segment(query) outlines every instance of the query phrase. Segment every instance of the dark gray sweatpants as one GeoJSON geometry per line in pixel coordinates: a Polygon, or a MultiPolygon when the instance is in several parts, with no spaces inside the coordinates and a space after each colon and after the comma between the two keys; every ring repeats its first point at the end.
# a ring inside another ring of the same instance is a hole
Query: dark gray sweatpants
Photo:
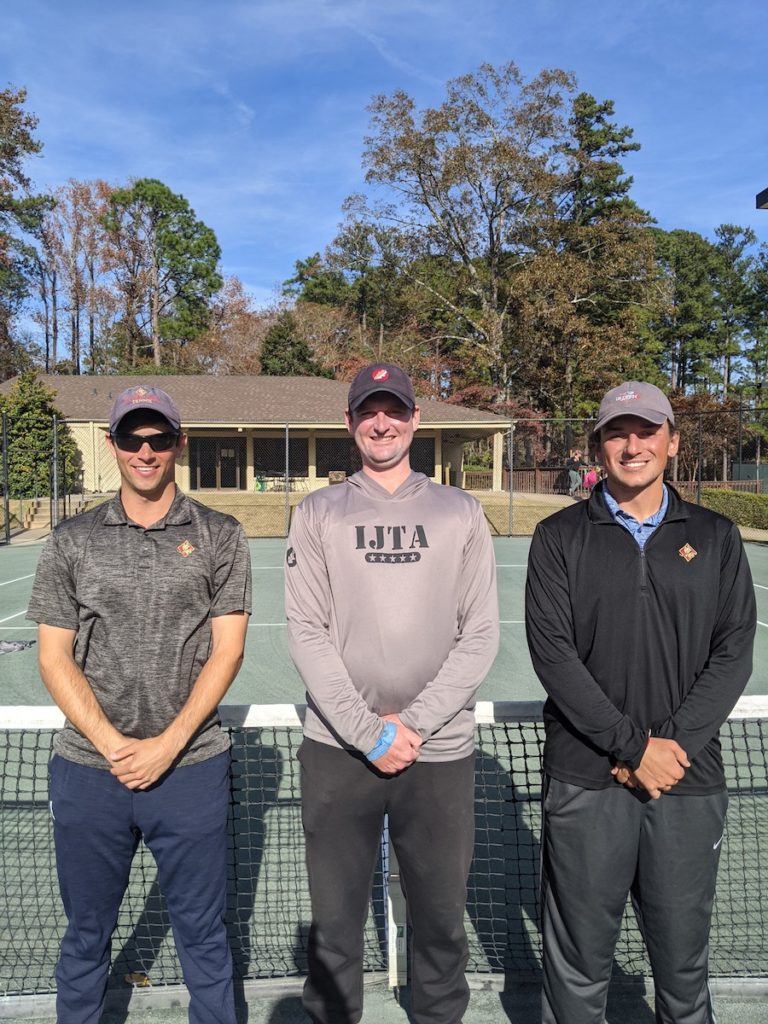
{"type": "Polygon", "coordinates": [[[599,1024],[603,1023],[614,950],[627,897],[630,893],[647,949],[654,978],[657,1024],[714,1024],[707,974],[709,930],[728,798],[725,792],[708,795],[665,795],[655,802],[645,794],[616,784],[601,790],[588,790],[550,778],[546,779],[542,848],[543,1024],[599,1024]]]}
{"type": "Polygon", "coordinates": [[[474,754],[456,761],[415,763],[399,775],[386,777],[374,771],[362,756],[305,738],[301,746],[302,811],[313,916],[308,948],[309,974],[304,990],[304,1006],[311,1020],[320,1024],[358,1024],[363,1014],[363,931],[368,911],[384,816],[389,815],[389,834],[397,856],[411,931],[411,1020],[416,1024],[460,1024],[470,996],[464,973],[469,952],[464,922],[468,878],[474,843],[474,754]]]}

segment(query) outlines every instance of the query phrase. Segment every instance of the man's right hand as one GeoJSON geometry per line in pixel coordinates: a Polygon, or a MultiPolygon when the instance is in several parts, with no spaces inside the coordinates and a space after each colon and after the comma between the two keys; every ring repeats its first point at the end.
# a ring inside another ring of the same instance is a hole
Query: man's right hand
{"type": "Polygon", "coordinates": [[[668,791],[684,777],[685,769],[691,766],[686,753],[677,741],[651,737],[639,765],[632,774],[635,781],[646,790],[653,799],[657,799],[668,791]]]}
{"type": "Polygon", "coordinates": [[[393,722],[397,728],[395,738],[386,753],[371,763],[379,771],[387,775],[399,773],[415,762],[418,757],[422,743],[420,735],[403,724],[397,714],[382,716],[383,720],[393,722]]]}

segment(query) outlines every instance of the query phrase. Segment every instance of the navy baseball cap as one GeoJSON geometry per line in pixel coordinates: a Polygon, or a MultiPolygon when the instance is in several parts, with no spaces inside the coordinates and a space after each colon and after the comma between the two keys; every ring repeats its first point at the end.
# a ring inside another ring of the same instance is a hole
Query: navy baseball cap
{"type": "Polygon", "coordinates": [[[144,409],[151,410],[166,419],[174,430],[179,431],[181,424],[179,411],[170,396],[163,390],[149,386],[137,385],[129,388],[120,393],[115,399],[111,409],[109,425],[110,433],[115,433],[123,417],[128,413],[138,409],[144,409]]]}
{"type": "Polygon", "coordinates": [[[414,390],[410,379],[403,369],[393,364],[385,363],[374,363],[360,370],[351,383],[348,399],[348,407],[350,412],[354,411],[367,398],[371,395],[379,392],[387,392],[401,400],[412,411],[416,405],[414,390]]]}
{"type": "Polygon", "coordinates": [[[659,426],[668,420],[673,427],[675,426],[674,415],[670,402],[664,393],[653,384],[635,381],[627,381],[607,392],[601,402],[596,423],[593,429],[593,435],[597,435],[601,428],[613,420],[622,416],[634,416],[659,426]]]}

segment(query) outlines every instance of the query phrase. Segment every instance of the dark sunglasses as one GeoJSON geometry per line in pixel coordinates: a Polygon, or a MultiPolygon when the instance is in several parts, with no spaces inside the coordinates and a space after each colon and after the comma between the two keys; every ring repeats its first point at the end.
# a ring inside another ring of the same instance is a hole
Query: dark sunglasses
{"type": "Polygon", "coordinates": [[[111,435],[112,440],[118,449],[128,452],[135,453],[139,452],[144,444],[148,443],[153,452],[169,451],[178,445],[180,437],[178,433],[165,432],[149,435],[141,435],[133,433],[115,433],[111,435]]]}

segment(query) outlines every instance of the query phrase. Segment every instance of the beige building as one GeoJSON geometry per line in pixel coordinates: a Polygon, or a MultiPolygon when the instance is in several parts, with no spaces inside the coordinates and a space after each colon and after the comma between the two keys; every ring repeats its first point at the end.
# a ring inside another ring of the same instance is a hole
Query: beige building
{"type": "MultiPolygon", "coordinates": [[[[119,484],[114,460],[105,443],[109,411],[115,396],[125,388],[142,383],[166,389],[177,404],[190,442],[177,470],[177,482],[186,492],[227,492],[230,496],[310,491],[356,470],[355,447],[342,424],[349,384],[315,377],[223,376],[65,376],[41,375],[39,379],[56,392],[55,404],[71,431],[82,456],[84,492],[99,494],[115,490],[119,484]]],[[[412,447],[412,465],[437,481],[476,489],[501,491],[504,443],[509,421],[489,413],[446,403],[421,400],[422,421],[412,447]],[[465,441],[492,438],[493,468],[482,480],[465,478],[462,458],[465,441]]],[[[6,381],[0,389],[6,393],[14,381],[6,381]]]]}

